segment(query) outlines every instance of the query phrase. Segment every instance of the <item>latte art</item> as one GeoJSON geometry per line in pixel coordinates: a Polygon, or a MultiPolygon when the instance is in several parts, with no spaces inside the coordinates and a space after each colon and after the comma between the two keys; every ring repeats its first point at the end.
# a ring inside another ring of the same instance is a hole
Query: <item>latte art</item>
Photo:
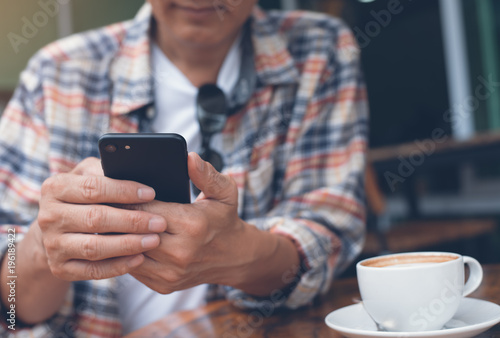
{"type": "Polygon", "coordinates": [[[394,268],[413,267],[430,265],[438,263],[442,263],[454,260],[458,258],[458,256],[450,255],[395,255],[397,256],[379,257],[366,261],[361,265],[369,267],[381,267],[379,268],[387,267],[394,268]]]}
{"type": "Polygon", "coordinates": [[[385,268],[389,268],[393,269],[411,267],[422,267],[431,266],[438,263],[433,262],[430,262],[426,263],[413,263],[397,264],[385,266],[385,268]]]}

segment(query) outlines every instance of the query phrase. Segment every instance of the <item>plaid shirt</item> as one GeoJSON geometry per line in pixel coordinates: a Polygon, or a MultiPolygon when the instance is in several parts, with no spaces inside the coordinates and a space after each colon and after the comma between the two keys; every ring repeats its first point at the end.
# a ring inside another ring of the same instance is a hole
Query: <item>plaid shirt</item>
{"type": "MultiPolygon", "coordinates": [[[[351,32],[341,21],[324,15],[301,12],[263,12],[257,7],[252,16],[252,34],[258,83],[251,100],[242,111],[230,117],[223,133],[224,172],[234,178],[239,189],[239,214],[241,218],[263,230],[288,237],[295,243],[302,259],[301,271],[293,289],[272,300],[258,299],[229,287],[211,286],[208,299],[222,295],[238,306],[248,308],[267,306],[296,308],[310,303],[316,296],[327,291],[335,274],[347,266],[362,249],[364,234],[364,207],[363,184],[368,119],[365,89],[360,71],[358,50],[351,32]]],[[[85,158],[98,155],[97,140],[105,132],[134,133],[142,130],[153,115],[138,113],[146,106],[153,106],[155,76],[151,75],[149,34],[151,9],[146,3],[134,20],[77,35],[52,43],[35,55],[21,76],[20,83],[2,118],[0,126],[0,218],[2,243],[7,243],[8,230],[15,228],[18,241],[36,218],[42,182],[51,175],[69,171],[85,158]]],[[[64,305],[56,315],[46,322],[28,329],[14,331],[20,336],[80,336],[113,337],[121,334],[116,297],[116,279],[74,282],[64,305]]]]}

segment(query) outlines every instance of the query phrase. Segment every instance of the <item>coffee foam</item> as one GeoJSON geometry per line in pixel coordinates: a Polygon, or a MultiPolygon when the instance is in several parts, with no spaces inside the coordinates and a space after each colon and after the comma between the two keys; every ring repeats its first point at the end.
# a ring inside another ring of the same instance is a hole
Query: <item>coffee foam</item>
{"type": "Polygon", "coordinates": [[[459,256],[445,254],[441,255],[398,255],[394,256],[378,257],[364,261],[361,265],[368,267],[389,267],[393,266],[404,267],[409,267],[413,265],[419,265],[437,263],[441,263],[451,261],[459,258],[459,256]]]}

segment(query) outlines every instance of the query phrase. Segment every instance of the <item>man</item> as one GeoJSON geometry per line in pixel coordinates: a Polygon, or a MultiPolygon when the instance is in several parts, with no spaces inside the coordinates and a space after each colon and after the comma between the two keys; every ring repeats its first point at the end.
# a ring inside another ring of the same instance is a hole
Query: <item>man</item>
{"type": "MultiPolygon", "coordinates": [[[[64,39],[45,47],[31,61],[0,123],[0,219],[4,235],[2,243],[8,243],[7,235],[15,229],[16,317],[17,331],[23,327],[38,336],[120,336],[176,310],[195,307],[222,295],[239,306],[249,308],[265,306],[296,308],[307,304],[329,288],[332,278],[354,259],[361,249],[364,228],[363,179],[367,129],[366,97],[359,69],[359,60],[352,34],[340,21],[321,15],[302,13],[265,13],[256,7],[256,0],[228,1],[149,0],[134,20],[64,39]],[[202,192],[191,206],[154,202],[155,191],[141,184],[104,178],[98,158],[97,138],[105,132],[178,132],[187,138],[190,149],[199,150],[200,132],[195,115],[196,89],[205,83],[216,83],[227,95],[231,111],[225,129],[212,144],[224,157],[223,174],[191,152],[187,164],[191,180],[202,192]],[[118,232],[124,235],[98,235],[118,232]]],[[[2,315],[9,307],[9,259],[4,259],[1,270],[2,315]]]]}

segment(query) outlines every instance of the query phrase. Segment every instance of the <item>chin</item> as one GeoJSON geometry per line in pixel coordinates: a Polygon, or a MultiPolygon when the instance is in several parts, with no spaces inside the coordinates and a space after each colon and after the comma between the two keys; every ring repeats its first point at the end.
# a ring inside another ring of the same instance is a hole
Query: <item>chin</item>
{"type": "Polygon", "coordinates": [[[223,13],[226,15],[223,21],[212,7],[211,1],[206,3],[200,0],[198,7],[192,5],[193,1],[183,0],[168,0],[164,3],[159,0],[149,0],[153,6],[153,12],[159,27],[163,26],[165,32],[167,32],[176,40],[180,43],[203,47],[215,47],[233,37],[250,15],[255,1],[247,3],[245,7],[238,7],[239,11],[233,12],[228,11],[223,13]],[[198,11],[192,8],[202,8],[198,11]]]}
{"type": "Polygon", "coordinates": [[[205,28],[202,29],[198,29],[190,30],[186,32],[173,32],[177,39],[183,43],[195,46],[206,47],[211,46],[215,46],[221,43],[226,39],[226,35],[222,35],[216,30],[211,31],[205,28]]]}

